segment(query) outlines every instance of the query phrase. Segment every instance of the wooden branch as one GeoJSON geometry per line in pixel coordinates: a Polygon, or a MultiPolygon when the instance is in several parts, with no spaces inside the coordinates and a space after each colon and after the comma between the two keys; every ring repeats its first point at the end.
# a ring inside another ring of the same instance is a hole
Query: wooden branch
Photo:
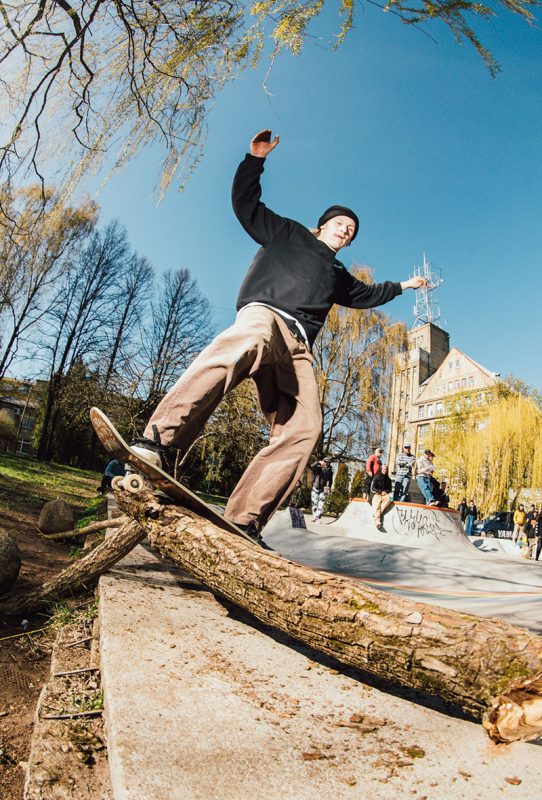
{"type": "Polygon", "coordinates": [[[70,596],[88,588],[99,576],[125,555],[132,550],[135,545],[145,537],[145,532],[134,519],[130,519],[121,525],[118,530],[85,556],[79,559],[46,583],[32,592],[0,598],[0,614],[13,614],[37,609],[57,600],[61,597],[70,596]]]}
{"type": "Polygon", "coordinates": [[[145,489],[137,496],[116,492],[118,506],[145,527],[152,547],[221,595],[245,609],[264,622],[341,661],[394,684],[436,696],[480,719],[495,742],[534,739],[542,734],[542,637],[495,619],[482,618],[389,595],[360,582],[306,568],[216,528],[213,524],[176,505],[161,505],[153,493],[145,489]]]}
{"type": "Polygon", "coordinates": [[[109,519],[95,521],[84,527],[64,532],[49,534],[44,534],[40,532],[41,537],[48,540],[61,540],[65,538],[73,538],[89,534],[90,533],[108,528],[118,527],[126,523],[128,520],[128,516],[122,516],[109,519]]]}

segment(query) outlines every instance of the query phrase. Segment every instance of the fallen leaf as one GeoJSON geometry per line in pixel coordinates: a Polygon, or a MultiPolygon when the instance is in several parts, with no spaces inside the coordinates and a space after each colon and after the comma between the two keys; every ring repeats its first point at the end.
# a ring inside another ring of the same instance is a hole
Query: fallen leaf
{"type": "Polygon", "coordinates": [[[509,776],[504,778],[507,783],[514,785],[518,785],[522,783],[522,779],[513,776],[509,776]]]}

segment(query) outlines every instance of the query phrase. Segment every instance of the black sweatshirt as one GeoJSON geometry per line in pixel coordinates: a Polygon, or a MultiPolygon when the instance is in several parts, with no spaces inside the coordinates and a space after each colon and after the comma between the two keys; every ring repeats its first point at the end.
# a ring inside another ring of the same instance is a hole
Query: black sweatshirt
{"type": "Polygon", "coordinates": [[[232,188],[232,202],[235,214],[246,231],[262,247],[256,254],[241,286],[237,302],[237,310],[252,302],[259,302],[276,307],[295,318],[304,327],[311,347],[333,304],[362,309],[378,306],[390,301],[402,292],[400,283],[388,281],[380,284],[366,284],[353,277],[336,257],[335,252],[300,223],[280,216],[268,209],[260,200],[261,195],[260,176],[264,169],[264,159],[247,154],[237,169],[232,188]]]}

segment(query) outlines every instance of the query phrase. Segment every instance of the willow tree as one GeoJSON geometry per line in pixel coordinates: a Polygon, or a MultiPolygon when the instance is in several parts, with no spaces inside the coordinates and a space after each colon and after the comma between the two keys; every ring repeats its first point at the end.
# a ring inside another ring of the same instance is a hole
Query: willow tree
{"type": "MultiPolygon", "coordinates": [[[[324,10],[324,0],[257,0],[250,4],[239,0],[160,0],[33,0],[29,2],[0,2],[0,57],[3,139],[0,143],[0,174],[7,180],[30,169],[44,181],[45,164],[54,157],[71,186],[92,167],[98,167],[105,154],[118,168],[151,142],[162,142],[164,157],[160,187],[164,189],[176,173],[184,180],[198,159],[205,139],[205,118],[216,93],[241,70],[257,65],[263,54],[275,58],[281,51],[300,52],[311,21],[324,10]]],[[[382,8],[409,25],[444,23],[459,43],[469,41],[477,50],[493,75],[499,67],[475,32],[471,20],[492,18],[502,7],[533,23],[532,10],[541,0],[422,0],[389,0],[382,8]]],[[[335,45],[340,43],[354,22],[355,0],[341,0],[334,35],[335,45]]]]}
{"type": "MultiPolygon", "coordinates": [[[[384,441],[391,400],[391,388],[395,356],[406,349],[406,330],[403,324],[392,320],[378,308],[362,310],[334,306],[327,318],[325,326],[316,341],[313,351],[323,419],[321,453],[330,453],[336,458],[358,460],[365,458],[374,447],[384,441]]],[[[373,282],[369,268],[357,266],[352,269],[353,275],[366,282],[373,282]]]]}
{"type": "Polygon", "coordinates": [[[502,382],[495,386],[488,402],[481,402],[482,398],[477,393],[465,394],[458,398],[449,417],[433,430],[429,445],[438,455],[439,473],[448,478],[455,500],[461,495],[474,500],[484,513],[506,508],[511,496],[513,503],[522,488],[542,488],[542,409],[536,398],[512,391],[502,382]]]}

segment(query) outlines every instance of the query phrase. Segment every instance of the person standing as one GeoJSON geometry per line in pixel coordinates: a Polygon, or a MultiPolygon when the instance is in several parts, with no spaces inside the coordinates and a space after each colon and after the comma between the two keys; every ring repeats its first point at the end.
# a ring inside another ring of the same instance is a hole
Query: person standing
{"type": "Polygon", "coordinates": [[[381,447],[377,447],[372,455],[367,459],[365,467],[366,476],[365,485],[365,489],[364,496],[370,500],[371,486],[373,479],[380,470],[382,465],[382,460],[383,450],[381,447]]]}
{"type": "Polygon", "coordinates": [[[476,506],[473,500],[470,500],[466,512],[465,527],[465,531],[468,537],[472,534],[472,529],[478,515],[478,511],[476,506]]]}
{"type": "Polygon", "coordinates": [[[426,449],[423,454],[418,460],[416,464],[416,481],[425,500],[427,505],[436,505],[436,501],[433,495],[432,488],[431,478],[435,469],[433,461],[434,454],[431,450],[426,449]]]}
{"type": "Polygon", "coordinates": [[[309,466],[313,472],[314,477],[311,494],[311,501],[313,517],[312,521],[317,524],[320,522],[323,512],[325,500],[331,489],[333,478],[332,470],[330,465],[331,459],[327,457],[322,460],[315,462],[309,466]]]}
{"type": "Polygon", "coordinates": [[[132,443],[141,455],[161,464],[161,449],[174,447],[186,452],[225,395],[250,376],[256,383],[261,407],[271,426],[269,443],[251,461],[229,498],[224,517],[245,530],[256,543],[262,544],[260,531],[282,501],[289,497],[321,435],[322,416],[317,385],[313,370],[312,346],[333,304],[360,309],[372,308],[387,303],[407,289],[428,285],[420,275],[403,281],[368,284],[355,278],[337,258],[337,252],[354,241],[359,229],[359,219],[352,210],[342,205],[332,205],[320,215],[315,233],[295,220],[278,215],[261,202],[261,178],[267,156],[279,145],[279,138],[266,129],[253,136],[249,151],[237,169],[232,188],[232,207],[242,227],[260,246],[240,287],[235,323],[217,337],[196,358],[152,413],[141,438],[132,443]]]}
{"type": "Polygon", "coordinates": [[[536,538],[536,542],[535,551],[533,555],[533,558],[538,561],[542,550],[542,508],[538,513],[535,524],[536,538]]]}
{"type": "Polygon", "coordinates": [[[521,540],[523,535],[523,531],[526,519],[526,515],[523,504],[520,504],[514,513],[513,518],[514,528],[512,536],[512,540],[514,544],[518,544],[521,540]]]}
{"type": "Polygon", "coordinates": [[[444,508],[449,508],[449,504],[450,500],[448,493],[448,489],[447,482],[442,481],[440,485],[441,496],[439,502],[440,506],[444,508]]]}
{"type": "Polygon", "coordinates": [[[377,473],[373,479],[371,485],[372,505],[374,512],[376,525],[379,530],[384,530],[382,523],[382,517],[385,510],[392,502],[390,495],[392,488],[392,484],[388,472],[388,466],[383,464],[381,468],[377,473]]]}
{"type": "Polygon", "coordinates": [[[415,457],[411,452],[411,446],[406,444],[397,459],[393,500],[405,502],[408,501],[408,492],[415,462],[415,457]]]}
{"type": "Polygon", "coordinates": [[[460,504],[458,505],[457,510],[460,514],[460,518],[463,525],[464,527],[466,518],[468,505],[466,499],[467,498],[463,498],[460,504]]]}

